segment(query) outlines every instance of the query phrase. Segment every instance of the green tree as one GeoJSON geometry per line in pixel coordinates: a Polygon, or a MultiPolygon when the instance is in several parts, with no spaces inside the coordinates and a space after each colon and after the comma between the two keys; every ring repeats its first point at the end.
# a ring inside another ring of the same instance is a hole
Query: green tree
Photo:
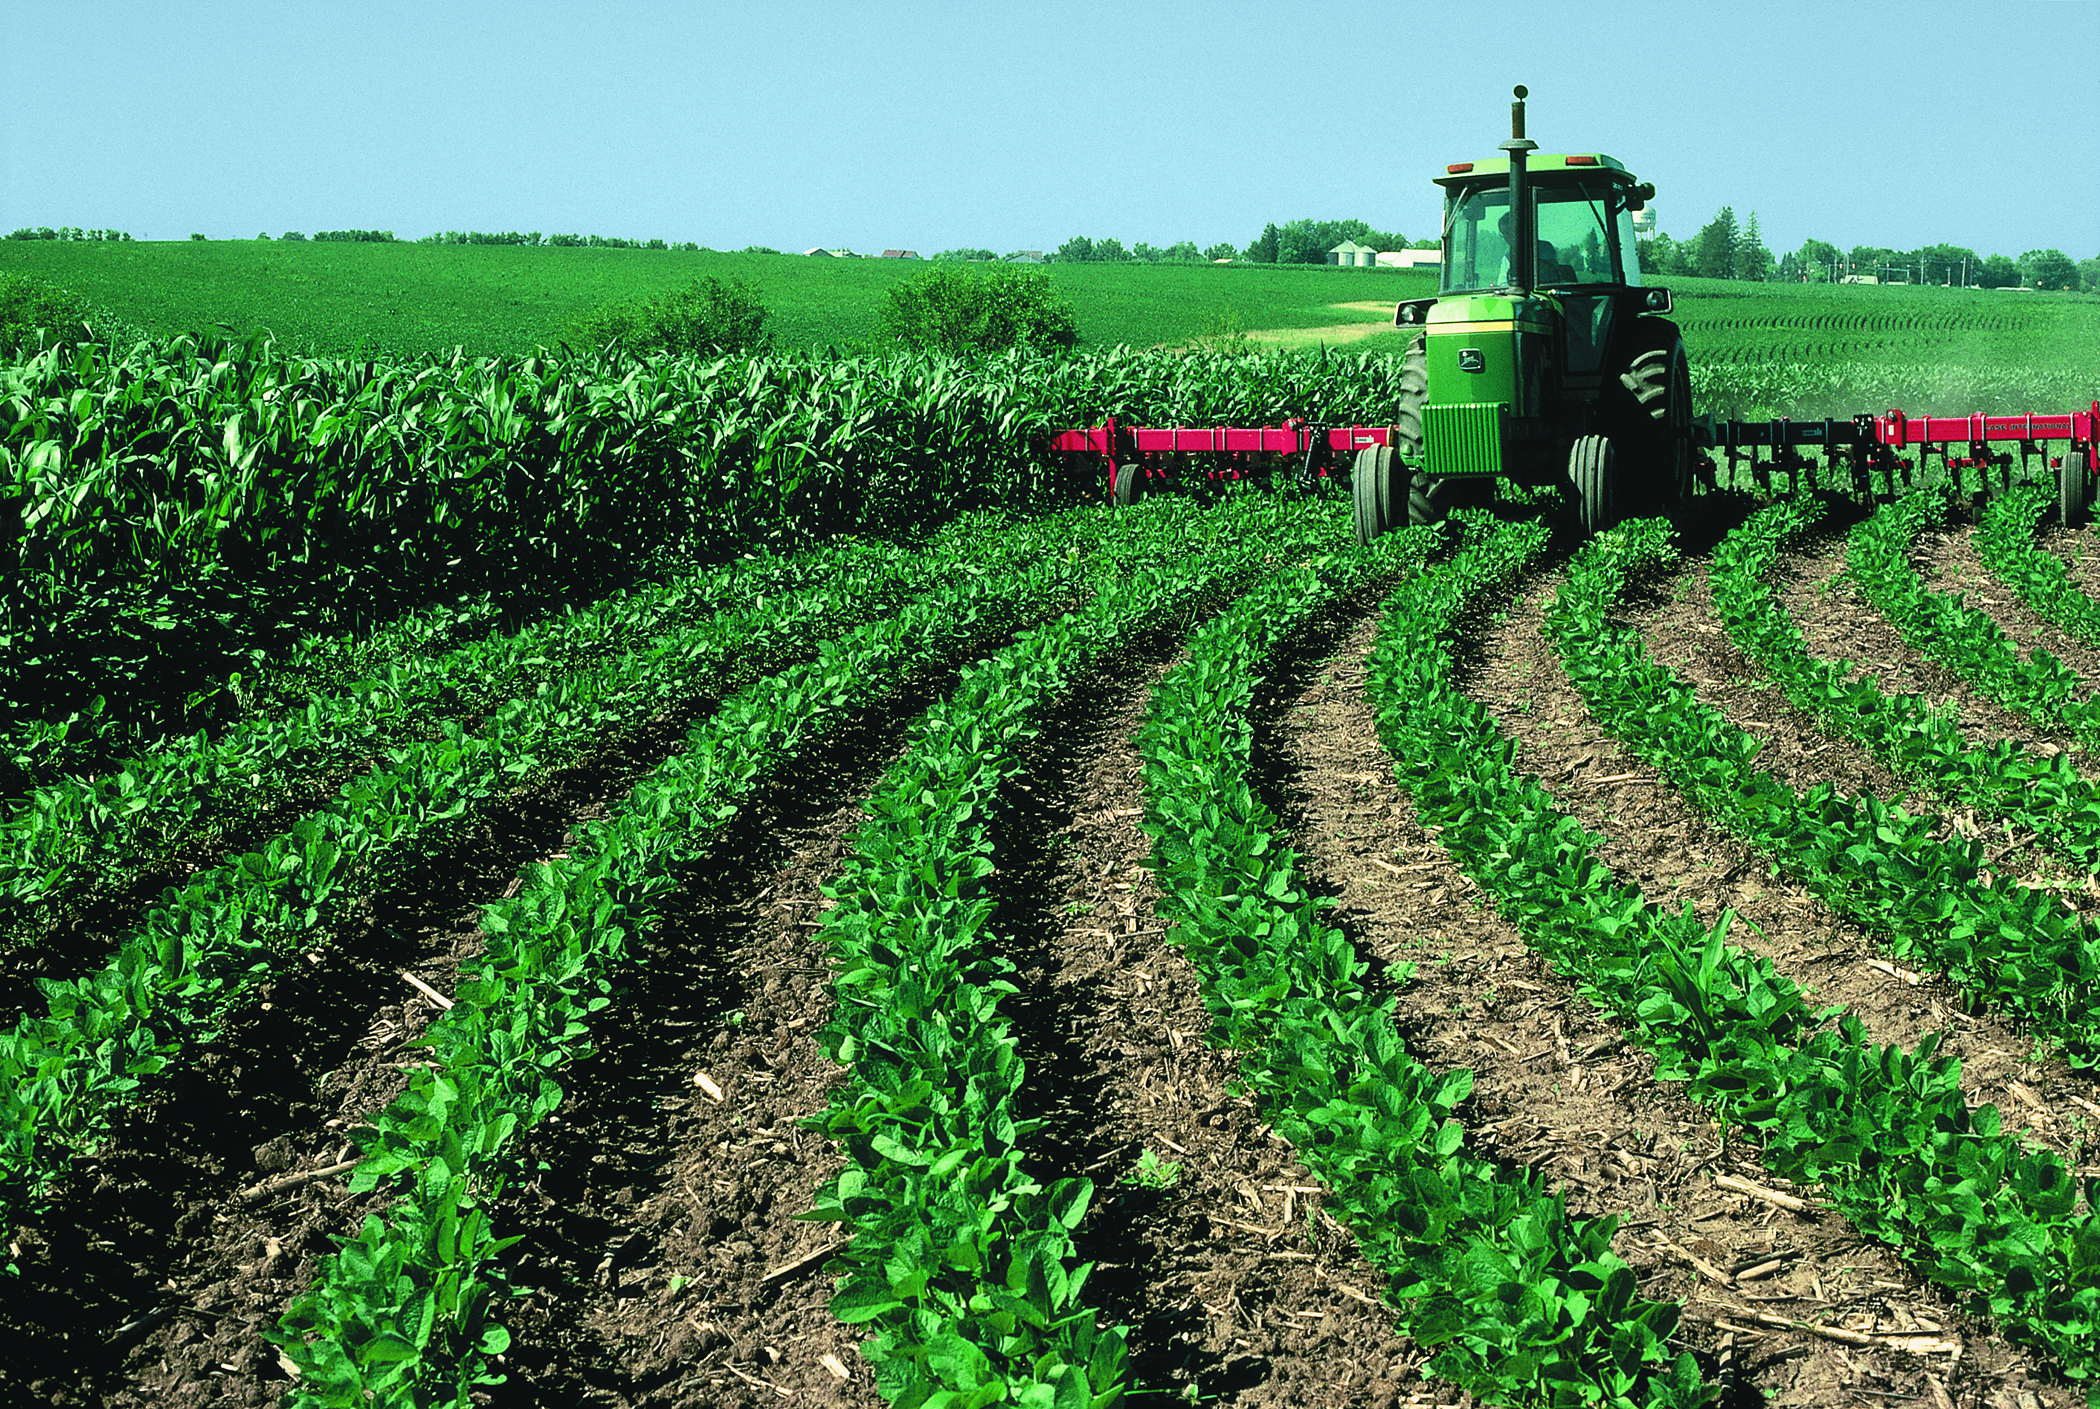
{"type": "Polygon", "coordinates": [[[1931,284],[1962,284],[1969,281],[1978,260],[1973,250],[1943,243],[1922,247],[1904,256],[1903,261],[1917,268],[1921,282],[1931,284]]]}
{"type": "Polygon", "coordinates": [[[2100,292],[2100,256],[2079,261],[2077,266],[2083,289],[2089,292],[2100,292]]]}
{"type": "Polygon", "coordinates": [[[1738,278],[1738,262],[1741,234],[1732,207],[1724,206],[1712,221],[1702,228],[1692,241],[1693,249],[1691,260],[1694,272],[1701,277],[1721,279],[1738,278]]]}
{"type": "Polygon", "coordinates": [[[1173,262],[1198,262],[1202,257],[1194,242],[1183,240],[1170,245],[1162,254],[1163,259],[1173,262]]]}
{"type": "Polygon", "coordinates": [[[573,321],[564,340],[573,346],[612,347],[634,354],[664,353],[718,356],[751,354],[767,350],[771,345],[766,311],[757,289],[742,279],[726,280],[707,275],[653,300],[623,301],[600,306],[573,321]]]}
{"type": "Polygon", "coordinates": [[[1214,262],[1221,260],[1232,260],[1239,257],[1239,251],[1233,246],[1228,243],[1221,242],[1202,250],[1202,258],[1214,262]]]}
{"type": "Polygon", "coordinates": [[[1772,252],[1763,244],[1756,212],[1752,211],[1741,233],[1737,249],[1736,278],[1765,282],[1771,278],[1774,266],[1772,252]]]}
{"type": "Polygon", "coordinates": [[[1060,245],[1055,253],[1057,261],[1067,263],[1091,262],[1095,260],[1094,243],[1089,237],[1075,236],[1068,239],[1060,245]]]}
{"type": "Polygon", "coordinates": [[[931,257],[936,260],[953,260],[987,262],[994,261],[997,257],[993,250],[980,248],[959,248],[942,251],[931,257]]]}
{"type": "Polygon", "coordinates": [[[2009,257],[1999,254],[1986,258],[1977,276],[1976,283],[1985,288],[2017,287],[2021,281],[2021,274],[2018,265],[2009,257]]]}
{"type": "Polygon", "coordinates": [[[1002,265],[983,268],[945,262],[918,277],[892,287],[881,316],[884,336],[903,347],[958,355],[1018,348],[1039,353],[1054,353],[1074,347],[1079,339],[1073,310],[1048,276],[1002,265]]]}
{"type": "Polygon", "coordinates": [[[1102,262],[1121,262],[1128,261],[1133,257],[1116,237],[1104,237],[1093,242],[1094,258],[1102,262]]]}
{"type": "Polygon", "coordinates": [[[1832,242],[1812,238],[1804,241],[1797,255],[1801,272],[1809,282],[1828,282],[1836,277],[1842,258],[1841,252],[1832,242]]]}
{"type": "Polygon", "coordinates": [[[2025,281],[2037,289],[2048,290],[2074,290],[2079,284],[2077,265],[2059,249],[2029,250],[2019,257],[2018,265],[2025,281]]]}
{"type": "Polygon", "coordinates": [[[1272,222],[1266,225],[1261,235],[1246,248],[1245,257],[1251,263],[1273,264],[1278,262],[1281,239],[1281,233],[1276,225],[1272,222]]]}
{"type": "Polygon", "coordinates": [[[1164,258],[1164,251],[1145,242],[1137,242],[1131,250],[1131,258],[1141,262],[1158,262],[1164,258]]]}

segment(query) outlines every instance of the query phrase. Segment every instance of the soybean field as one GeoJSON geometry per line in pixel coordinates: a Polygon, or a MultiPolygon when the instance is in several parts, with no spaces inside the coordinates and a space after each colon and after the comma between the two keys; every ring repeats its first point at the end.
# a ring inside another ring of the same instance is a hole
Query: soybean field
{"type": "Polygon", "coordinates": [[[2092,530],[2047,527],[2054,483],[1866,501],[1706,487],[1684,512],[1577,541],[1556,506],[1517,496],[1356,545],[1347,497],[1287,475],[1104,506],[1098,470],[1044,450],[1047,431],[1113,414],[1175,424],[1385,421],[1400,396],[1396,359],[1339,351],[1095,351],[1057,362],[862,356],[630,362],[552,356],[347,358],[192,336],[0,367],[9,582],[0,639],[8,765],[1,822],[0,1400],[33,1404],[1268,1405],[2080,1404],[2100,1372],[2100,769],[2100,558],[2092,530]]]}

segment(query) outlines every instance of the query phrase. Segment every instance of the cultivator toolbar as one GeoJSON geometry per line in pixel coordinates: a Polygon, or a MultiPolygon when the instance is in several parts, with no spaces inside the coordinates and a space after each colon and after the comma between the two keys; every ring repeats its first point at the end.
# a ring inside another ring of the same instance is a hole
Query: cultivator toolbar
{"type": "Polygon", "coordinates": [[[1112,418],[1099,426],[1055,432],[1050,448],[1058,451],[1096,454],[1104,458],[1108,493],[1118,504],[1127,504],[1160,481],[1171,478],[1157,455],[1220,455],[1226,457],[1225,467],[1201,471],[1203,479],[1245,479],[1253,470],[1250,455],[1297,457],[1300,482],[1327,474],[1336,454],[1391,445],[1392,429],[1384,426],[1331,426],[1295,419],[1270,427],[1147,428],[1120,424],[1112,418]]]}
{"type": "Polygon", "coordinates": [[[1981,490],[1989,487],[1995,474],[2002,485],[2029,478],[2032,461],[2040,456],[2057,474],[2064,494],[2081,494],[2080,505],[2091,502],[2092,457],[2100,420],[2100,400],[2087,409],[2066,414],[1947,417],[1911,417],[1899,410],[1841,420],[1702,421],[1694,424],[1695,443],[1719,458],[1733,484],[1737,467],[1746,467],[1753,483],[1770,488],[1775,471],[1790,477],[1789,489],[1806,483],[1871,495],[1879,489],[1893,495],[1901,484],[1916,483],[1936,458],[1953,488],[1967,488],[1967,471],[1981,490]]]}
{"type": "MultiPolygon", "coordinates": [[[[1844,419],[1694,420],[1692,442],[1704,454],[1707,483],[1775,488],[1774,474],[1786,476],[1788,490],[1808,485],[1868,495],[1918,483],[1936,459],[1952,487],[1987,489],[1995,475],[2002,485],[2028,478],[2037,456],[2056,474],[2067,513],[2092,503],[2095,447],[2100,440],[2100,400],[2088,408],[2066,414],[1974,415],[1966,417],[1912,417],[1898,409],[1844,419]]],[[[1138,427],[1110,420],[1096,427],[1058,431],[1050,443],[1055,450],[1101,456],[1109,495],[1124,505],[1175,477],[1163,457],[1221,456],[1223,465],[1198,472],[1203,479],[1239,479],[1255,472],[1254,455],[1293,458],[1300,482],[1328,475],[1340,454],[1398,444],[1393,427],[1329,426],[1298,419],[1267,427],[1138,427]]]]}

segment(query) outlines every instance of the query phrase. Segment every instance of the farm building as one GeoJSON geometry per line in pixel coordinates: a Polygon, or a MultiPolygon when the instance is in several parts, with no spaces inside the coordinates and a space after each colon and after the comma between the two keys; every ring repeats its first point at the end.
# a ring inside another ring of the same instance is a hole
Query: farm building
{"type": "Polygon", "coordinates": [[[916,252],[907,250],[893,249],[885,249],[879,257],[886,259],[910,259],[915,260],[921,258],[916,252]]]}
{"type": "Polygon", "coordinates": [[[1377,253],[1376,264],[1380,267],[1411,269],[1437,269],[1441,267],[1441,249],[1406,249],[1377,253]]]}
{"type": "Polygon", "coordinates": [[[1004,262],[1020,264],[1045,264],[1050,262],[1044,252],[1037,250],[1021,250],[1005,256],[1004,262]]]}
{"type": "Polygon", "coordinates": [[[861,258],[856,252],[846,248],[832,248],[814,247],[803,252],[807,257],[861,258]]]}
{"type": "Polygon", "coordinates": [[[1345,240],[1328,252],[1328,263],[1347,267],[1374,267],[1378,258],[1378,250],[1359,244],[1352,240],[1345,240]]]}

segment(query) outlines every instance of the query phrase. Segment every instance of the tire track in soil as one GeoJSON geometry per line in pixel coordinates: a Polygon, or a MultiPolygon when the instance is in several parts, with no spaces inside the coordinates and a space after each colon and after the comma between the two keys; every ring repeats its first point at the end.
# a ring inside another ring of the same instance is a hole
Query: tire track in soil
{"type": "MultiPolygon", "coordinates": [[[[1911,1273],[1888,1247],[1867,1241],[1835,1214],[1794,1215],[1715,1188],[1698,1171],[1728,1172],[1770,1186],[1752,1147],[1718,1141],[1712,1121],[1674,1089],[1653,1085],[1651,1059],[1628,1049],[1612,1055],[1618,1039],[1548,964],[1512,954],[1506,966],[1547,991],[1509,1004],[1530,1016],[1531,1031],[1480,1051],[1499,1079],[1515,1066],[1518,1096],[1476,1100],[1503,1143],[1563,1175],[1601,1182],[1626,1199],[1630,1177],[1654,1184],[1626,1204],[1639,1227],[1624,1228],[1615,1244],[1660,1294],[1683,1300],[1688,1321],[1735,1321],[1745,1309],[1878,1334],[1944,1333],[1963,1342],[1958,1361],[1881,1347],[1844,1347],[1783,1330],[1737,1332],[1738,1372],[1774,1404],[1824,1404],[1848,1393],[1935,1401],[1932,1379],[1960,1404],[2023,1391],[2054,1407],[2076,1402],[2046,1364],[1963,1311],[1949,1294],[1911,1273]],[[1728,1270],[1783,1256],[1781,1269],[1729,1290],[1683,1268],[1657,1235],[1728,1270]],[[1640,1162],[1624,1161],[1592,1132],[1624,1145],[1627,1131],[1644,1132],[1640,1162]],[[1577,1081],[1597,1098],[1592,1113],[1558,1114],[1577,1081]],[[1558,1091],[1542,1091],[1547,1060],[1561,1071],[1558,1091]],[[1548,1032],[1545,1008],[1565,1009],[1548,1032]]],[[[1869,939],[1707,821],[1654,772],[1598,726],[1541,631],[1543,612],[1561,578],[1558,572],[1529,579],[1506,610],[1462,642],[1473,693],[1517,744],[1516,767],[1539,777],[1562,810],[1605,839],[1598,853],[1620,879],[1664,903],[1691,906],[1709,926],[1728,908],[1739,916],[1730,940],[1858,1014],[1873,1040],[1912,1045],[1928,1031],[1948,1030],[1947,1052],[1961,1056],[1966,1091],[1998,1094],[2008,1125],[2068,1154],[2065,1132],[2031,1103],[2002,1097],[2016,1080],[2049,1107],[2088,1084],[2060,1066],[2021,1061],[2027,1043],[1989,1018],[1966,1019],[1929,985],[1912,988],[1866,967],[1869,939]]],[[[1457,1039],[1472,1023],[1456,1010],[1496,983],[1497,952],[1475,946],[1420,970],[1418,989],[1449,995],[1422,1008],[1457,1039]]],[[[1571,1207],[1610,1211],[1587,1186],[1570,1188],[1571,1207]]],[[[1422,847],[1410,813],[1405,840],[1422,847]]],[[[1716,1349],[1711,1329],[1694,1344],[1716,1349]]]]}
{"type": "Polygon", "coordinates": [[[437,1006],[401,976],[405,970],[442,993],[481,948],[480,906],[513,891],[520,866],[566,846],[568,831],[674,750],[712,702],[664,718],[522,788],[442,854],[357,902],[332,942],[310,954],[305,967],[258,988],[229,1019],[220,1037],[180,1060],[149,1100],[122,1114],[98,1156],[75,1164],[46,1213],[15,1231],[23,1275],[0,1283],[0,1403],[271,1405],[288,1387],[291,1376],[261,1333],[311,1281],[321,1258],[389,1199],[372,1193],[351,1199],[342,1176],[305,1179],[252,1201],[239,1194],[270,1179],[318,1171],[354,1155],[346,1132],[387,1105],[406,1086],[405,1066],[437,1006]]]}
{"type": "MultiPolygon", "coordinates": [[[[1652,658],[1693,685],[1698,698],[1756,737],[1761,744],[1756,763],[1800,793],[1828,781],[1848,798],[1865,792],[1903,806],[1915,815],[1939,817],[1943,823],[1934,834],[1947,841],[1959,837],[1984,840],[1996,870],[2058,895],[2067,908],[2089,915],[2100,914],[2100,889],[2072,862],[2025,832],[2011,843],[1967,808],[1908,784],[1858,742],[1825,732],[1813,717],[1796,708],[1760,665],[1739,651],[1716,620],[1706,560],[1689,560],[1670,582],[1654,584],[1629,599],[1625,618],[1640,631],[1652,658]]],[[[1810,599],[1828,612],[1829,600],[1820,594],[1810,599]]]]}
{"type": "Polygon", "coordinates": [[[1084,1174],[1096,1181],[1091,1212],[1076,1234],[1081,1260],[1096,1264],[1087,1291],[1104,1324],[1128,1326],[1134,1388],[1242,1406],[1328,1406],[1450,1402],[1447,1388],[1425,1400],[1414,1367],[1422,1358],[1395,1333],[1391,1314],[1375,1303],[1380,1280],[1343,1229],[1320,1209],[1321,1190],[1236,1088],[1232,1053],[1212,1047],[1198,975],[1164,932],[1140,820],[1146,802],[1135,735],[1149,713],[1151,687],[1181,657],[1176,640],[1134,641],[1113,666],[1083,683],[1044,724],[1001,826],[999,928],[1009,932],[1023,992],[1009,1002],[1030,1068],[1022,1098],[1047,1125],[1035,1142],[1037,1179],[1084,1174]],[[1138,1172],[1146,1151],[1179,1171],[1149,1188],[1138,1172]]]}

